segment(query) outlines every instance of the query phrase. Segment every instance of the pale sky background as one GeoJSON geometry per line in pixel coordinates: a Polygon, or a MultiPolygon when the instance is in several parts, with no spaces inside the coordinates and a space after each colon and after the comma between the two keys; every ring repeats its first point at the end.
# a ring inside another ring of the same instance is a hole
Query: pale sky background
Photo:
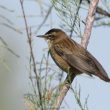
{"type": "MultiPolygon", "coordinates": [[[[26,39],[27,38],[23,35],[19,34],[8,28],[2,25],[0,25],[0,36],[3,37],[8,44],[10,48],[20,55],[20,58],[16,58],[16,57],[6,50],[0,47],[0,59],[1,57],[5,59],[7,65],[9,66],[10,70],[7,70],[5,66],[4,67],[0,60],[0,109],[5,110],[25,110],[24,107],[25,107],[23,101],[23,94],[28,92],[30,90],[31,86],[29,83],[28,74],[28,55],[29,51],[26,39]]],[[[77,76],[74,81],[73,84],[77,82],[81,87],[81,97],[83,102],[89,93],[89,97],[88,104],[89,110],[110,110],[110,83],[107,83],[103,81],[98,78],[90,78],[86,76],[82,75],[81,76],[77,76]]],[[[105,27],[102,27],[98,28],[93,28],[91,37],[90,42],[88,46],[88,50],[96,57],[103,66],[107,72],[109,77],[110,77],[110,49],[109,44],[110,46],[110,28],[105,27]]],[[[22,18],[18,17],[21,13],[21,9],[20,5],[19,0],[0,0],[0,5],[1,5],[5,6],[11,9],[15,11],[12,13],[7,11],[0,8],[0,14],[1,14],[7,17],[13,22],[14,22],[14,26],[19,29],[23,28],[23,26],[24,22],[22,18]]],[[[45,41],[41,39],[35,38],[33,38],[33,43],[36,48],[34,50],[36,54],[36,58],[40,58],[40,57],[44,52],[43,53],[43,48],[47,47],[47,45],[45,41]]],[[[27,0],[26,0],[25,4],[26,12],[33,15],[39,15],[40,12],[39,5],[33,1],[31,2],[27,0]]],[[[78,106],[77,105],[72,92],[70,90],[67,95],[65,99],[69,106],[69,110],[79,110],[78,106]]],[[[28,19],[30,20],[29,24],[36,25],[36,26],[42,22],[42,17],[34,17],[28,19]]],[[[55,27],[59,28],[58,24],[58,19],[56,15],[52,14],[53,20],[54,25],[51,27],[55,27]]],[[[44,27],[40,30],[38,34],[43,34],[51,28],[49,25],[48,27],[44,27]]],[[[5,22],[1,17],[0,19],[0,23],[4,23],[5,22]]],[[[64,110],[68,110],[68,106],[67,108],[66,106],[64,110]]],[[[46,2],[48,5],[48,0],[46,2]]],[[[0,44],[1,46],[1,41],[0,44]]]]}

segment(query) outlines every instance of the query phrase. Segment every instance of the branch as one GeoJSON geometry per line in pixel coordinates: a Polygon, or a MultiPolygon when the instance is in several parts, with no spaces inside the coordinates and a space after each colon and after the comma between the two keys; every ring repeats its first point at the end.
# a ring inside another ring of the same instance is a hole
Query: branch
{"type": "MultiPolygon", "coordinates": [[[[97,6],[96,9],[96,13],[102,15],[110,17],[110,13],[105,10],[102,8],[97,6]]],[[[90,4],[90,0],[87,0],[88,4],[90,4]]]]}
{"type": "Polygon", "coordinates": [[[92,29],[95,16],[96,9],[98,4],[99,0],[92,0],[90,4],[90,5],[87,18],[86,19],[86,25],[83,36],[81,41],[81,45],[86,49],[89,42],[90,37],[92,29]]]}
{"type": "Polygon", "coordinates": [[[71,84],[74,79],[76,75],[74,74],[69,73],[66,78],[63,85],[62,86],[59,92],[59,96],[58,96],[56,101],[52,109],[53,110],[59,110],[64,98],[65,97],[67,93],[70,88],[71,84]]]}
{"type": "MultiPolygon", "coordinates": [[[[93,24],[94,20],[94,18],[96,10],[97,5],[99,1],[100,0],[92,0],[90,4],[90,5],[87,17],[85,31],[84,29],[84,34],[81,41],[81,45],[86,49],[89,42],[90,37],[93,24]]],[[[69,73],[66,78],[65,81],[65,82],[62,88],[59,93],[60,93],[59,96],[58,96],[53,108],[51,109],[54,110],[59,110],[59,109],[61,105],[63,100],[67,93],[70,88],[72,82],[75,76],[73,76],[73,75],[69,73]]]]}
{"type": "Polygon", "coordinates": [[[96,9],[96,13],[98,13],[98,14],[110,17],[110,13],[100,7],[97,7],[96,9]]]}

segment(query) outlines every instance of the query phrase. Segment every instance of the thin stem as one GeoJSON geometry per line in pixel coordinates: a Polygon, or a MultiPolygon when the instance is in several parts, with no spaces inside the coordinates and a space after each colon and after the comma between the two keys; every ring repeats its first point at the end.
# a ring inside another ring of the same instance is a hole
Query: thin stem
{"type": "Polygon", "coordinates": [[[80,6],[82,2],[82,0],[80,0],[79,5],[78,3],[77,9],[73,23],[72,28],[70,33],[70,37],[72,37],[73,32],[75,24],[76,24],[77,17],[80,9],[80,6]]]}
{"type": "Polygon", "coordinates": [[[42,96],[40,88],[41,84],[40,86],[39,80],[40,80],[38,76],[37,71],[35,60],[35,59],[32,46],[31,33],[31,29],[29,32],[28,25],[25,14],[23,4],[23,0],[20,0],[21,7],[22,11],[25,24],[26,32],[27,36],[30,49],[30,55],[32,59],[33,63],[33,71],[34,71],[37,83],[38,92],[40,101],[41,109],[42,110],[43,110],[42,100],[42,96]]]}

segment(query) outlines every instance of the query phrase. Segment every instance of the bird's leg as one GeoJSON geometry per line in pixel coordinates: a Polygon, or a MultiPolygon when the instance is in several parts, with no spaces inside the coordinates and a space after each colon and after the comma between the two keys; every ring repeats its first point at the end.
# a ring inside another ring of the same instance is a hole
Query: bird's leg
{"type": "Polygon", "coordinates": [[[76,75],[70,71],[70,68],[68,68],[68,71],[67,76],[64,82],[64,84],[69,84],[70,85],[75,77],[76,75]]]}
{"type": "Polygon", "coordinates": [[[67,76],[65,80],[63,81],[65,82],[60,83],[59,86],[59,91],[63,89],[61,88],[65,85],[68,85],[70,87],[72,82],[76,75],[70,71],[70,68],[68,68],[67,76]]]}

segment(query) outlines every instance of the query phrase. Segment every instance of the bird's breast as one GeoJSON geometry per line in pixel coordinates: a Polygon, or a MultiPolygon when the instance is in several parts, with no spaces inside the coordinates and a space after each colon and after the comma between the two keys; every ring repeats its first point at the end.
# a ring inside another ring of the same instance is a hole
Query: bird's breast
{"type": "Polygon", "coordinates": [[[53,47],[52,47],[49,49],[50,53],[50,54],[52,58],[55,62],[57,65],[58,66],[64,71],[67,72],[69,71],[70,66],[66,61],[62,59],[62,57],[58,55],[53,47]]]}

